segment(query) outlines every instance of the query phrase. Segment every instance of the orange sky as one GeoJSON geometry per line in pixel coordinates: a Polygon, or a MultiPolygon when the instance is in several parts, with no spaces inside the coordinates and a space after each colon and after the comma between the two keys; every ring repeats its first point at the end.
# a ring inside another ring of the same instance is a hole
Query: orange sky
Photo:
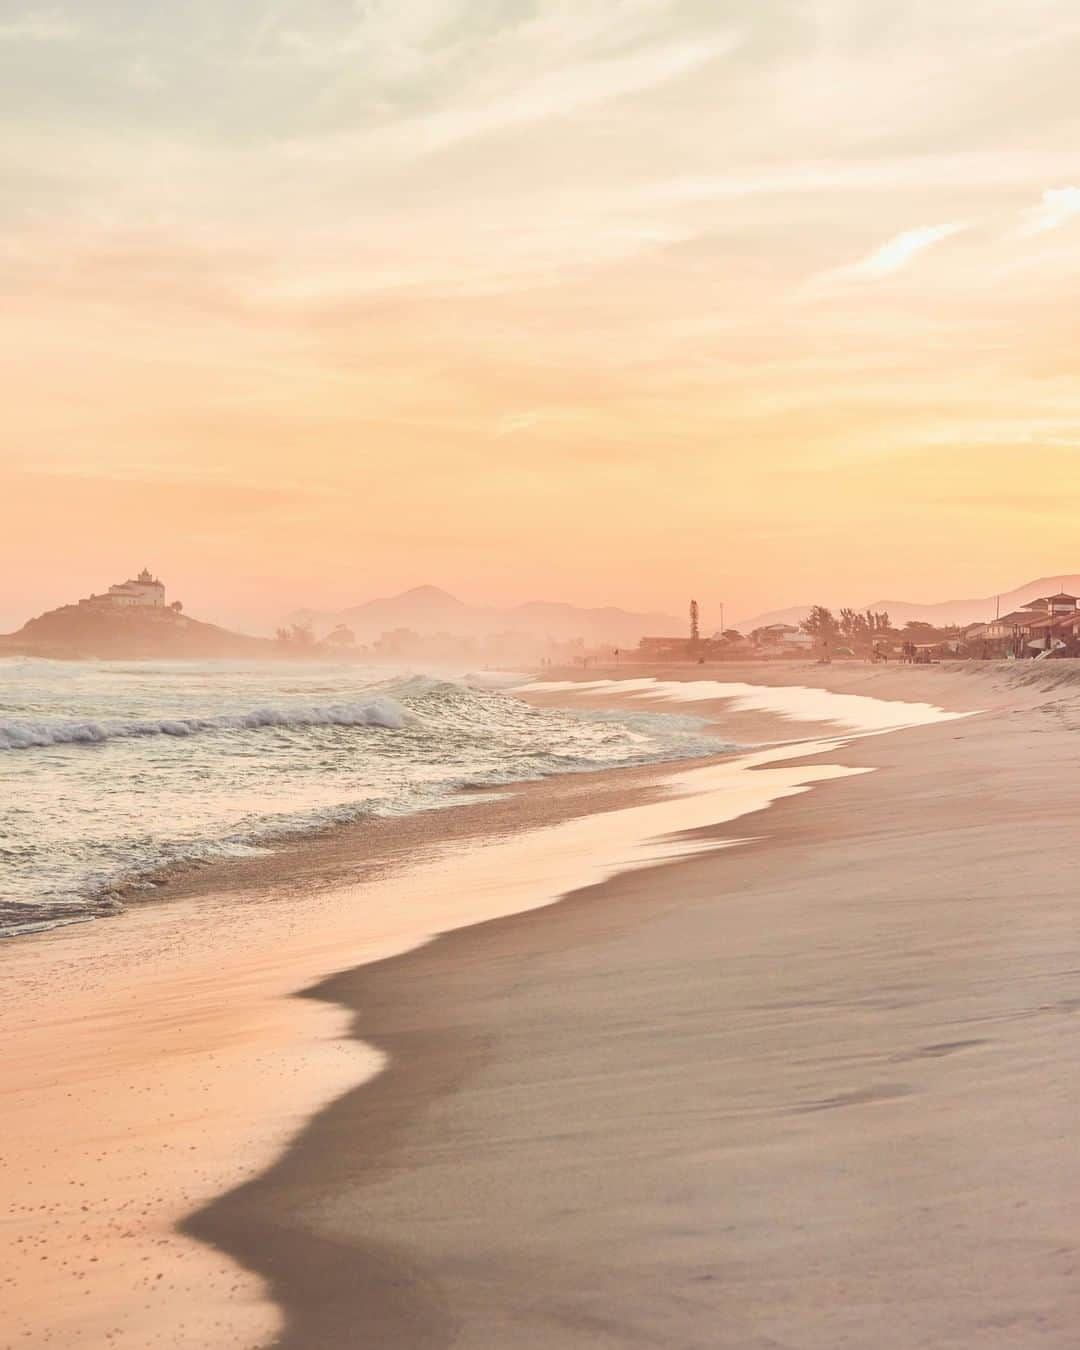
{"type": "Polygon", "coordinates": [[[338,605],[432,581],[479,603],[543,598],[683,612],[689,594],[736,619],[776,605],[987,595],[1041,575],[1080,571],[1080,407],[1076,365],[1080,240],[1080,16],[1073,1],[910,0],[574,0],[259,0],[150,7],[135,0],[86,1],[0,10],[5,173],[0,198],[0,355],[6,375],[0,462],[0,629],[151,565],[196,615],[261,628],[295,604],[338,605]]]}

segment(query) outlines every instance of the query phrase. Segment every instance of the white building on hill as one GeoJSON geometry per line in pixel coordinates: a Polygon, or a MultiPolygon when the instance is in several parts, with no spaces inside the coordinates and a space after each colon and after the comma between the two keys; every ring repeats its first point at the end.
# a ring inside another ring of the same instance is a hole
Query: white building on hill
{"type": "Polygon", "coordinates": [[[136,578],[111,586],[105,595],[93,595],[79,603],[101,606],[112,606],[165,608],[165,585],[145,568],[136,578]]]}

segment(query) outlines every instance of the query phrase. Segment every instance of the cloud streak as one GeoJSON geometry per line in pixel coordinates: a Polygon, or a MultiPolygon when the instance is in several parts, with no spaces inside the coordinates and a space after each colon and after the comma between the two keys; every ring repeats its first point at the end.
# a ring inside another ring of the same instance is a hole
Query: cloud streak
{"type": "Polygon", "coordinates": [[[347,161],[392,156],[432,154],[470,140],[502,134],[551,121],[568,121],[588,109],[673,82],[732,52],[738,43],[735,35],[724,35],[708,41],[680,41],[647,48],[621,57],[582,60],[480,98],[432,110],[419,116],[392,121],[368,131],[292,142],[289,148],[298,156],[317,161],[347,161]]]}
{"type": "Polygon", "coordinates": [[[842,270],[842,274],[852,278],[873,280],[887,277],[905,268],[920,254],[939,243],[969,228],[965,223],[952,222],[938,225],[920,227],[898,234],[862,261],[842,270]]]}
{"type": "Polygon", "coordinates": [[[810,279],[802,289],[803,295],[811,299],[819,298],[851,287],[882,282],[906,269],[922,254],[949,238],[971,228],[968,223],[950,222],[931,226],[917,227],[894,236],[884,244],[862,260],[824,272],[810,279]]]}
{"type": "Polygon", "coordinates": [[[1027,219],[1019,231],[1022,236],[1038,235],[1058,228],[1080,213],[1080,187],[1068,186],[1056,189],[1048,189],[1043,194],[1041,204],[1028,213],[1027,219]]]}
{"type": "Polygon", "coordinates": [[[30,13],[6,22],[0,22],[0,42],[47,42],[64,41],[76,38],[80,32],[79,28],[68,19],[53,12],[30,13]]]}

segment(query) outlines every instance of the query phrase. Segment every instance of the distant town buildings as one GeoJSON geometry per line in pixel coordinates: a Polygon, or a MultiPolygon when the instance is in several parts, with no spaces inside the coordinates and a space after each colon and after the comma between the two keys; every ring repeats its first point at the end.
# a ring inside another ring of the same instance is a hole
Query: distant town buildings
{"type": "Polygon", "coordinates": [[[696,646],[700,645],[699,639],[673,636],[644,636],[639,641],[638,654],[642,660],[651,662],[677,660],[686,660],[696,653],[696,646]]]}
{"type": "Polygon", "coordinates": [[[1017,609],[987,622],[937,627],[927,622],[911,620],[901,629],[891,627],[887,613],[865,615],[842,609],[837,616],[816,607],[832,627],[823,634],[808,621],[800,625],[779,622],[755,628],[745,637],[731,629],[707,639],[695,632],[692,617],[690,637],[642,637],[635,656],[644,663],[703,662],[749,656],[766,659],[818,655],[823,658],[864,656],[921,663],[952,659],[1004,659],[1080,657],[1080,598],[1063,591],[1031,600],[1017,609]]]}
{"type": "Polygon", "coordinates": [[[805,654],[813,645],[814,639],[798,627],[790,624],[776,623],[756,630],[747,637],[732,629],[718,631],[711,637],[702,638],[700,631],[700,611],[696,601],[691,601],[689,636],[643,636],[639,641],[636,656],[647,663],[690,661],[704,662],[709,660],[753,657],[758,654],[783,655],[805,654]]]}

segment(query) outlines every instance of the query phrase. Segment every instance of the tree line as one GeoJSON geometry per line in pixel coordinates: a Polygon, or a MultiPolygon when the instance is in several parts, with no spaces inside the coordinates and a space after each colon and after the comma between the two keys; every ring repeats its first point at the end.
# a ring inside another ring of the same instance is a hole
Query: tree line
{"type": "Polygon", "coordinates": [[[843,638],[853,645],[863,645],[892,632],[888,611],[859,611],[849,608],[842,608],[837,616],[827,607],[814,604],[809,615],[800,625],[802,631],[822,642],[835,642],[843,638]]]}
{"type": "Polygon", "coordinates": [[[956,625],[938,627],[925,621],[909,620],[902,629],[893,628],[888,611],[858,610],[843,608],[836,614],[826,606],[814,605],[808,616],[800,625],[801,629],[821,644],[833,647],[847,643],[853,650],[870,650],[877,641],[907,641],[924,644],[943,642],[955,642],[960,636],[960,628],[956,625]]]}

